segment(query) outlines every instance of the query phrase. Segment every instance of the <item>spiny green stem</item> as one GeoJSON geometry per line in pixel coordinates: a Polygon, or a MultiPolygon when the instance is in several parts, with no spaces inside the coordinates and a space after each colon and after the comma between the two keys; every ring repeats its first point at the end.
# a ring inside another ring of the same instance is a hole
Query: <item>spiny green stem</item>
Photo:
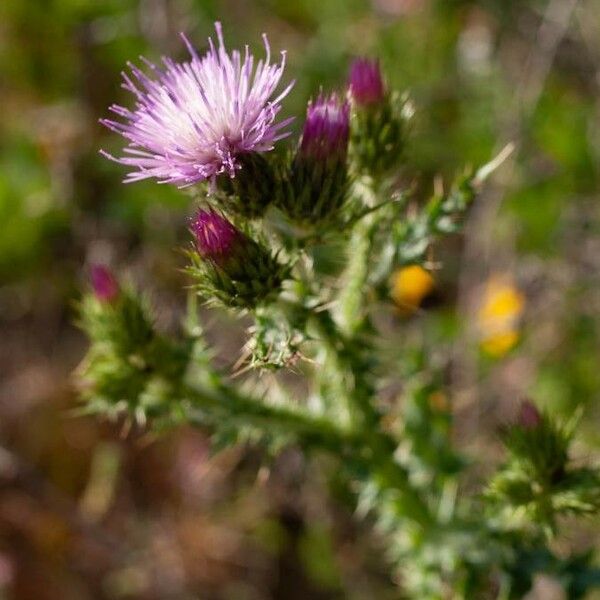
{"type": "Polygon", "coordinates": [[[192,405],[192,417],[195,422],[217,422],[221,419],[225,419],[229,422],[238,421],[242,424],[253,425],[266,432],[271,430],[293,435],[300,440],[324,449],[337,451],[351,448],[355,450],[361,447],[362,439],[360,435],[350,430],[342,428],[319,416],[311,415],[308,411],[282,406],[269,405],[261,400],[242,395],[233,388],[223,384],[217,387],[196,389],[187,386],[181,389],[182,397],[192,405]]]}
{"type": "Polygon", "coordinates": [[[362,422],[366,430],[374,430],[379,428],[380,415],[373,404],[374,389],[367,377],[368,369],[360,345],[348,339],[338,328],[330,312],[323,309],[323,311],[313,312],[310,322],[313,323],[322,341],[335,356],[337,365],[336,366],[344,375],[343,379],[347,382],[346,389],[341,391],[347,400],[356,417],[362,422]]]}
{"type": "Polygon", "coordinates": [[[369,259],[371,255],[372,238],[378,222],[370,214],[355,226],[349,245],[346,270],[343,279],[343,286],[338,301],[339,310],[338,315],[338,322],[343,333],[352,337],[361,327],[364,317],[364,300],[369,270],[369,259]]]}
{"type": "Polygon", "coordinates": [[[252,425],[265,432],[276,431],[291,435],[304,447],[322,450],[331,453],[344,461],[346,467],[355,466],[364,476],[376,478],[382,487],[397,491],[405,511],[409,511],[414,520],[424,526],[431,522],[432,517],[428,507],[419,494],[411,485],[407,470],[396,462],[387,444],[377,443],[370,434],[341,427],[322,417],[311,415],[307,411],[266,404],[260,400],[248,397],[225,385],[221,385],[212,389],[194,389],[188,386],[182,387],[180,391],[182,398],[191,404],[189,415],[191,422],[201,426],[225,419],[229,422],[236,421],[243,425],[252,425]]]}
{"type": "MultiPolygon", "coordinates": [[[[375,391],[368,377],[370,369],[366,362],[364,350],[364,340],[349,339],[342,333],[328,310],[309,310],[300,304],[290,303],[288,307],[297,315],[302,315],[301,320],[313,324],[320,340],[334,356],[337,368],[350,383],[341,389],[339,401],[345,401],[353,408],[357,416],[353,438],[358,444],[354,449],[352,456],[355,465],[359,466],[369,475],[377,478],[383,488],[399,491],[404,511],[409,510],[416,522],[423,524],[432,522],[433,518],[431,512],[419,493],[411,484],[407,470],[395,461],[394,454],[397,445],[395,441],[381,429],[380,416],[373,403],[375,391]]],[[[339,443],[335,443],[333,447],[339,447],[339,443]]]]}
{"type": "Polygon", "coordinates": [[[381,210],[386,206],[401,199],[406,200],[403,194],[394,199],[389,180],[377,180],[362,177],[353,184],[353,193],[363,206],[368,207],[363,217],[355,222],[347,248],[347,257],[346,267],[341,279],[342,285],[338,300],[338,307],[337,320],[341,329],[348,337],[352,337],[361,330],[364,320],[364,303],[368,286],[370,263],[373,250],[373,240],[382,218],[381,210]]]}

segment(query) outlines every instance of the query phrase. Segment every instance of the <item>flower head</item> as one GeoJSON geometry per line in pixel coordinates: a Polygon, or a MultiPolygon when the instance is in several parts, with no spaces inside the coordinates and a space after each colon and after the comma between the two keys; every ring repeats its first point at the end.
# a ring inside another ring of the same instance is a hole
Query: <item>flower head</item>
{"type": "Polygon", "coordinates": [[[103,265],[93,265],[91,268],[90,276],[93,292],[96,298],[102,302],[112,302],[119,294],[119,286],[113,274],[103,265]]]}
{"type": "Polygon", "coordinates": [[[231,256],[245,239],[243,234],[221,214],[212,210],[200,210],[193,219],[192,224],[192,231],[195,237],[198,252],[203,259],[212,261],[217,264],[222,263],[231,256]]]}
{"type": "Polygon", "coordinates": [[[350,113],[348,103],[339,99],[337,95],[333,94],[327,97],[320,95],[315,102],[311,102],[308,106],[306,119],[299,151],[300,156],[321,160],[332,158],[342,160],[346,159],[350,128],[350,113]]]}
{"type": "Polygon", "coordinates": [[[181,64],[165,57],[161,68],[144,60],[151,72],[149,76],[133,65],[129,65],[133,78],[124,73],[124,87],[136,96],[136,107],[132,110],[113,104],[111,111],[123,118],[125,122],[103,119],[101,123],[130,140],[123,157],[116,158],[103,151],[105,156],[134,169],[125,178],[126,183],[154,177],[160,182],[187,186],[225,173],[232,178],[240,167],[240,156],[247,153],[270,151],[276,141],[288,135],[284,130],[292,119],[274,123],[281,107],[280,102],[290,90],[293,82],[273,99],[285,66],[285,52],[279,64],[271,64],[268,40],[263,36],[267,57],[256,64],[247,47],[243,56],[237,49],[229,54],[225,49],[220,22],[216,24],[218,47],[209,37],[209,51],[203,56],[199,56],[186,37],[182,36],[192,59],[181,64]]]}
{"type": "Polygon", "coordinates": [[[349,86],[351,97],[357,105],[364,107],[380,103],[385,98],[385,87],[378,61],[365,58],[358,58],[351,64],[349,79],[349,86]]]}

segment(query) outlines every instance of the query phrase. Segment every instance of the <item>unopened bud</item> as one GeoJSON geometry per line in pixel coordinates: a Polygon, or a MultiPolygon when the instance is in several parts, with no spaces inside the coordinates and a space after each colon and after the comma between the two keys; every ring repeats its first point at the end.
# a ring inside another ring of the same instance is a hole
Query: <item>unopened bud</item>
{"type": "Polygon", "coordinates": [[[193,221],[191,228],[195,239],[197,254],[192,253],[193,265],[189,271],[196,280],[198,291],[210,301],[217,300],[226,305],[242,308],[251,308],[279,291],[282,280],[286,275],[288,270],[285,265],[281,265],[268,249],[238,229],[222,214],[213,210],[199,210],[193,221]]]}
{"type": "Polygon", "coordinates": [[[197,250],[202,258],[225,268],[226,264],[242,252],[246,239],[242,233],[220,213],[210,210],[200,210],[192,222],[192,229],[195,236],[197,250]]]}
{"type": "Polygon", "coordinates": [[[349,79],[349,91],[354,104],[360,107],[367,107],[379,104],[384,100],[386,91],[378,61],[365,58],[358,58],[351,64],[349,79]]]}
{"type": "Polygon", "coordinates": [[[102,302],[111,302],[115,300],[119,294],[119,286],[114,276],[108,268],[102,265],[93,265],[90,272],[90,276],[93,292],[96,298],[102,302]]]}
{"type": "Polygon", "coordinates": [[[298,160],[320,160],[342,162],[346,159],[349,136],[349,105],[341,100],[333,93],[328,97],[320,96],[316,102],[309,104],[298,156],[298,160]]]}
{"type": "Polygon", "coordinates": [[[353,166],[359,172],[363,172],[378,177],[389,174],[394,168],[398,168],[404,143],[405,127],[412,113],[407,100],[402,98],[396,93],[388,93],[378,62],[365,58],[357,58],[351,66],[348,82],[348,92],[352,103],[351,142],[350,147],[353,166]]]}
{"type": "Polygon", "coordinates": [[[315,102],[309,103],[301,141],[287,175],[284,193],[278,200],[283,211],[295,221],[305,225],[314,225],[336,214],[344,204],[347,197],[348,185],[347,159],[350,127],[350,110],[347,102],[333,94],[327,97],[320,95],[315,102]]]}
{"type": "Polygon", "coordinates": [[[523,428],[531,430],[537,428],[540,424],[542,419],[539,411],[533,403],[527,400],[522,402],[519,412],[518,422],[523,428]]]}

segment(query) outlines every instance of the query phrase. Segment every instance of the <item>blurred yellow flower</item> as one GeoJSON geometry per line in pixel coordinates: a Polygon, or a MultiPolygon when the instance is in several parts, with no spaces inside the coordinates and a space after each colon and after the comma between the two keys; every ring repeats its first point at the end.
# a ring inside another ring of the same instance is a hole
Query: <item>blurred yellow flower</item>
{"type": "Polygon", "coordinates": [[[495,275],[490,278],[485,287],[477,315],[477,320],[481,343],[481,348],[488,354],[495,357],[503,356],[516,345],[520,337],[520,320],[525,307],[525,298],[515,285],[510,277],[495,275]]]}
{"type": "Polygon", "coordinates": [[[432,410],[440,412],[446,412],[449,408],[449,401],[447,397],[442,391],[438,390],[433,392],[429,395],[428,400],[429,405],[432,410]]]}
{"type": "Polygon", "coordinates": [[[407,315],[413,313],[420,305],[424,298],[428,296],[434,288],[435,282],[431,274],[422,267],[418,265],[411,265],[396,270],[391,279],[391,296],[394,301],[402,313],[407,315]]]}
{"type": "Polygon", "coordinates": [[[520,336],[518,330],[512,330],[501,333],[497,333],[481,340],[481,348],[488,354],[495,357],[500,357],[504,355],[514,347],[518,342],[520,336]]]}

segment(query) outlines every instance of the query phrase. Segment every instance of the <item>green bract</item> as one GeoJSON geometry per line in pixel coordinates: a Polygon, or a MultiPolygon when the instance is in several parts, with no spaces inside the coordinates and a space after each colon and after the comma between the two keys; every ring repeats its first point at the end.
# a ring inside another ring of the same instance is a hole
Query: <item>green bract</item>
{"type": "Polygon", "coordinates": [[[366,173],[377,178],[388,175],[396,169],[400,163],[405,147],[408,126],[413,112],[412,104],[407,97],[393,93],[385,96],[381,103],[363,107],[354,105],[351,115],[350,155],[353,166],[358,173],[366,173]]]}

